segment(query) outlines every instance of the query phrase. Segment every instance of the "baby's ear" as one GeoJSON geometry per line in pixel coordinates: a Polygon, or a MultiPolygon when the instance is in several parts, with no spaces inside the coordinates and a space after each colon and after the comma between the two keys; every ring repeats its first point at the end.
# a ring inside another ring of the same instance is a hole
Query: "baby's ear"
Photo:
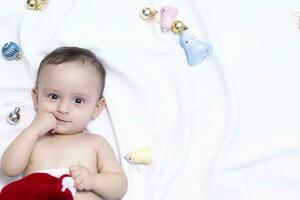
{"type": "Polygon", "coordinates": [[[93,119],[97,118],[105,106],[106,102],[105,104],[105,100],[103,96],[97,103],[95,109],[93,113],[92,118],[93,119]]]}
{"type": "Polygon", "coordinates": [[[36,111],[38,108],[38,96],[36,87],[35,86],[32,90],[32,96],[34,108],[36,111]]]}

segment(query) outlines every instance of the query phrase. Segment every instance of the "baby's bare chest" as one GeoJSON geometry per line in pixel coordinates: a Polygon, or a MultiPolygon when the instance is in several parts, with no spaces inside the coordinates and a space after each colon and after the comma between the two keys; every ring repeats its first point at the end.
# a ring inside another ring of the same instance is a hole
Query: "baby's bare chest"
{"type": "Polygon", "coordinates": [[[93,172],[97,172],[97,162],[96,149],[93,143],[87,143],[84,141],[70,140],[72,141],[62,141],[54,142],[50,140],[48,141],[42,141],[38,142],[33,150],[28,167],[30,171],[34,171],[42,169],[61,168],[68,168],[73,165],[82,165],[89,169],[89,170],[93,172]]]}

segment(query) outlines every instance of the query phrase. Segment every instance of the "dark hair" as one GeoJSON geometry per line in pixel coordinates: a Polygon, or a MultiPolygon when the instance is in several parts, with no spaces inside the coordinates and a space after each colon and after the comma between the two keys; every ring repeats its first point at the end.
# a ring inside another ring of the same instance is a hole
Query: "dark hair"
{"type": "Polygon", "coordinates": [[[104,91],[106,73],[101,63],[93,52],[87,49],[76,47],[59,47],[53,51],[48,54],[41,62],[39,66],[38,73],[37,72],[36,87],[38,84],[38,80],[40,73],[44,67],[45,66],[51,64],[57,65],[62,63],[73,62],[80,62],[83,64],[82,65],[87,62],[94,66],[97,71],[99,72],[101,84],[102,86],[100,93],[100,98],[102,97],[103,89],[104,91]]]}

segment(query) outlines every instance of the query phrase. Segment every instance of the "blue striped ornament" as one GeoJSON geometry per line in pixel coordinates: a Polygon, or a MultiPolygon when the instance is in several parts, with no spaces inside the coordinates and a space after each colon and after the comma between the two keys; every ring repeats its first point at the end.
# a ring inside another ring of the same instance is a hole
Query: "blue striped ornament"
{"type": "Polygon", "coordinates": [[[21,58],[20,49],[18,45],[16,43],[12,42],[7,42],[2,48],[2,53],[5,59],[10,60],[17,60],[21,58]]]}

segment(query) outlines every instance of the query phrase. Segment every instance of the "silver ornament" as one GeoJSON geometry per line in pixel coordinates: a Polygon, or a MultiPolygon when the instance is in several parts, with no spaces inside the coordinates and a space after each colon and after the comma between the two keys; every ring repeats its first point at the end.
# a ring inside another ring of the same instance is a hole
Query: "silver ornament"
{"type": "Polygon", "coordinates": [[[15,125],[19,122],[20,118],[20,107],[17,106],[14,110],[15,111],[12,111],[9,115],[7,119],[7,122],[11,125],[15,125]]]}

